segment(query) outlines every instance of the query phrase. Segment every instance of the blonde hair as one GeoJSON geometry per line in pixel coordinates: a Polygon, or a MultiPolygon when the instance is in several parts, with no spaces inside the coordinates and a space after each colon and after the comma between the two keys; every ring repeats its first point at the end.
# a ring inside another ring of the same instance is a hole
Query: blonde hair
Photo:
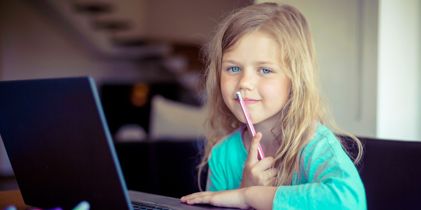
{"type": "Polygon", "coordinates": [[[206,48],[206,87],[208,108],[208,117],[205,127],[205,134],[207,141],[203,158],[199,166],[199,186],[200,190],[200,175],[208,160],[212,147],[240,126],[241,124],[230,111],[222,99],[220,85],[220,72],[223,53],[232,47],[243,35],[257,30],[268,34],[274,38],[279,45],[281,54],[281,62],[291,83],[288,101],[279,113],[279,121],[272,131],[276,130],[280,145],[275,154],[275,166],[278,170],[275,186],[291,184],[292,175],[298,168],[300,153],[302,149],[308,142],[314,133],[316,122],[326,125],[336,132],[340,132],[351,138],[356,144],[358,148],[358,154],[355,160],[356,164],[360,159],[362,154],[362,145],[356,137],[337,128],[329,116],[326,107],[322,102],[318,89],[318,71],[312,39],[308,24],[304,16],[294,7],[287,5],[279,5],[275,3],[263,3],[248,6],[236,11],[226,18],[218,27],[215,35],[206,48]]]}

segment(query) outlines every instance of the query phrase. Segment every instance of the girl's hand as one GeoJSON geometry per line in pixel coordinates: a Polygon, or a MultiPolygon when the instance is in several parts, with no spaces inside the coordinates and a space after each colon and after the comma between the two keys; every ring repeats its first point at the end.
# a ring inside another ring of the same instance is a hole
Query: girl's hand
{"type": "Polygon", "coordinates": [[[258,158],[258,146],[262,137],[262,135],[259,131],[254,137],[251,142],[249,150],[248,158],[247,158],[243,172],[242,180],[241,184],[241,188],[252,186],[272,186],[275,180],[275,175],[276,177],[277,172],[275,168],[273,168],[274,164],[274,159],[271,157],[266,157],[259,161],[258,158]]]}
{"type": "Polygon", "coordinates": [[[214,192],[208,191],[195,193],[185,196],[181,197],[180,201],[190,205],[195,204],[209,204],[214,206],[225,207],[237,208],[246,209],[250,207],[246,202],[245,196],[245,192],[246,188],[242,188],[240,189],[214,192]]]}

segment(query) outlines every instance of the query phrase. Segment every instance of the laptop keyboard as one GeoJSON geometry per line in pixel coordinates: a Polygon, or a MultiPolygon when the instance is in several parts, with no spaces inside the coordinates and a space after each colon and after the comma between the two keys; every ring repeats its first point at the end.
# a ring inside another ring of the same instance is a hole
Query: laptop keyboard
{"type": "Polygon", "coordinates": [[[133,209],[138,210],[172,210],[168,208],[167,207],[161,206],[157,204],[152,203],[140,202],[139,202],[131,201],[133,209]]]}

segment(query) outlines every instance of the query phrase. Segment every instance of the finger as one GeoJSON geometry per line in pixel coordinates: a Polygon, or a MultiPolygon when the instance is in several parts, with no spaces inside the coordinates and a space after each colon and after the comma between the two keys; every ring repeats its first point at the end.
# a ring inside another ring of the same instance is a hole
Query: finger
{"type": "Polygon", "coordinates": [[[273,186],[276,180],[276,179],[277,178],[273,177],[269,179],[264,183],[264,186],[273,186]]]}
{"type": "Polygon", "coordinates": [[[183,202],[184,202],[188,200],[191,200],[195,198],[207,195],[213,192],[207,191],[204,192],[200,192],[194,193],[184,196],[179,199],[183,202]]]}
{"type": "Polygon", "coordinates": [[[254,164],[258,162],[258,146],[261,140],[262,136],[261,132],[258,132],[253,138],[250,145],[249,152],[247,160],[248,165],[249,164],[254,164]]]}
{"type": "Polygon", "coordinates": [[[277,169],[273,168],[271,168],[267,170],[264,172],[266,178],[268,179],[276,177],[277,173],[277,169]]]}
{"type": "Polygon", "coordinates": [[[275,168],[271,168],[267,170],[262,173],[260,177],[261,177],[263,185],[266,186],[272,185],[272,184],[275,180],[277,174],[277,170],[275,168]]]}
{"type": "Polygon", "coordinates": [[[211,196],[209,195],[200,195],[202,196],[192,198],[186,201],[186,203],[191,205],[192,204],[210,204],[211,198],[211,196]]]}
{"type": "Polygon", "coordinates": [[[209,204],[212,196],[213,192],[208,191],[206,192],[201,192],[195,193],[185,196],[179,199],[183,202],[189,204],[205,204],[205,203],[209,204]]]}
{"type": "Polygon", "coordinates": [[[259,171],[265,171],[273,167],[274,165],[274,161],[273,157],[265,157],[265,158],[261,160],[255,165],[255,169],[259,171]]]}

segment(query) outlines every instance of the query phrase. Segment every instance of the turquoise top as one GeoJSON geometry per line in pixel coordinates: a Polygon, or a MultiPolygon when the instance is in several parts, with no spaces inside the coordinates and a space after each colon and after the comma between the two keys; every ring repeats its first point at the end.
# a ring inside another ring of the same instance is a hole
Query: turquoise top
{"type": "MultiPolygon", "coordinates": [[[[319,125],[314,136],[307,145],[303,148],[299,165],[299,176],[294,174],[291,185],[281,186],[277,188],[275,196],[273,200],[273,209],[366,209],[366,199],[364,187],[357,170],[353,163],[344,150],[334,134],[329,129],[323,125],[319,125]]],[[[241,129],[237,129],[215,146],[212,150],[209,160],[209,169],[208,190],[213,191],[236,189],[240,187],[244,165],[247,158],[247,151],[243,143],[241,135],[241,129]]]]}

